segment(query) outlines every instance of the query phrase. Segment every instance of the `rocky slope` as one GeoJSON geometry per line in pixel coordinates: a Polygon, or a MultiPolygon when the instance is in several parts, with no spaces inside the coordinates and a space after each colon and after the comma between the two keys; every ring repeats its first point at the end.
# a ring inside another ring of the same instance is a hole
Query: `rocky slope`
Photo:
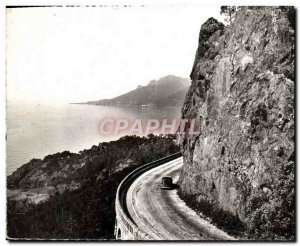
{"type": "Polygon", "coordinates": [[[168,107],[173,106],[181,106],[184,100],[184,97],[190,85],[190,80],[186,78],[183,78],[172,75],[168,75],[157,80],[153,80],[149,82],[146,86],[139,86],[134,90],[122,95],[112,99],[106,99],[95,101],[90,101],[86,104],[107,105],[116,106],[120,105],[137,106],[145,105],[160,106],[164,106],[168,107]],[[183,95],[178,97],[178,94],[183,95]]]}
{"type": "Polygon", "coordinates": [[[182,111],[182,119],[197,119],[201,126],[201,133],[196,135],[187,135],[181,140],[184,158],[184,165],[181,176],[181,188],[183,194],[192,195],[197,202],[205,201],[239,218],[247,227],[248,237],[263,239],[294,239],[294,233],[294,136],[294,69],[295,13],[293,7],[239,7],[232,22],[228,27],[211,18],[201,26],[199,44],[191,74],[192,84],[187,94],[182,111]]]}
{"type": "Polygon", "coordinates": [[[115,196],[118,185],[130,172],[141,165],[179,151],[179,147],[175,144],[174,136],[155,136],[150,134],[146,137],[128,136],[106,143],[102,143],[89,149],[81,151],[77,154],[66,151],[61,153],[46,156],[43,160],[37,159],[32,160],[18,169],[7,178],[7,238],[21,239],[114,239],[113,233],[115,222],[115,196]]]}

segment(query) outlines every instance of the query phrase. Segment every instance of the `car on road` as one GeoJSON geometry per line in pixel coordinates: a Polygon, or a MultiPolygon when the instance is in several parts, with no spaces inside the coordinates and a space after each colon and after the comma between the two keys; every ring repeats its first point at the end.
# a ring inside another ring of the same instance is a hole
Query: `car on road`
{"type": "Polygon", "coordinates": [[[173,189],[174,187],[173,181],[172,177],[168,176],[166,176],[162,178],[161,187],[161,189],[173,189]]]}

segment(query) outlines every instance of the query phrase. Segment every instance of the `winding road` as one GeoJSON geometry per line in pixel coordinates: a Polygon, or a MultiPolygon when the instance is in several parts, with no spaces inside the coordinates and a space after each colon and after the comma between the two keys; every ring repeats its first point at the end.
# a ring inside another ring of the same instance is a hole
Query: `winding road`
{"type": "Polygon", "coordinates": [[[156,240],[235,240],[224,232],[218,229],[205,220],[201,218],[180,199],[176,190],[161,190],[160,187],[161,180],[163,176],[172,176],[175,184],[178,180],[183,162],[182,157],[152,169],[146,172],[137,178],[130,187],[127,193],[126,202],[130,215],[140,229],[141,228],[156,240]]]}

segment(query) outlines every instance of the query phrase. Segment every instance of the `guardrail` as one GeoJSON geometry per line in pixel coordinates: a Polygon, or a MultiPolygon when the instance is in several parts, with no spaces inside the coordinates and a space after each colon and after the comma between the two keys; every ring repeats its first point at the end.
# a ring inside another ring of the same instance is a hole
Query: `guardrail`
{"type": "MultiPolygon", "coordinates": [[[[115,207],[116,211],[116,215],[122,222],[122,223],[133,236],[137,240],[154,240],[151,236],[139,228],[137,226],[130,214],[126,202],[126,198],[127,192],[130,186],[134,181],[138,177],[145,172],[153,168],[178,158],[182,156],[181,151],[171,155],[149,163],[141,166],[126,176],[120,184],[117,190],[115,207]]],[[[118,233],[119,232],[115,231],[115,235],[118,240],[118,233]]]]}

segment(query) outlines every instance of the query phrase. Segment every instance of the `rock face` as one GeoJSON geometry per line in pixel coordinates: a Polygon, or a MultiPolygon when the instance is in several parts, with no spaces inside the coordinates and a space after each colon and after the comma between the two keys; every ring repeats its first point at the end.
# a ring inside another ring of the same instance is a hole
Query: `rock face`
{"type": "MultiPolygon", "coordinates": [[[[181,177],[181,190],[187,194],[194,194],[198,201],[204,199],[237,216],[243,221],[247,221],[250,228],[254,221],[254,213],[264,210],[269,216],[272,210],[281,211],[285,207],[290,206],[289,214],[293,217],[294,159],[294,47],[295,38],[294,9],[290,7],[239,7],[234,19],[228,27],[211,18],[203,24],[200,31],[199,44],[191,74],[192,84],[187,94],[182,111],[182,119],[198,119],[201,126],[201,133],[197,135],[190,135],[181,140],[184,158],[184,165],[181,177]],[[264,197],[261,202],[254,201],[258,197],[264,197]],[[287,200],[289,204],[282,204],[282,199],[287,200]]],[[[288,235],[279,235],[285,239],[288,235]]],[[[276,215],[279,220],[284,218],[276,215]]]]}

